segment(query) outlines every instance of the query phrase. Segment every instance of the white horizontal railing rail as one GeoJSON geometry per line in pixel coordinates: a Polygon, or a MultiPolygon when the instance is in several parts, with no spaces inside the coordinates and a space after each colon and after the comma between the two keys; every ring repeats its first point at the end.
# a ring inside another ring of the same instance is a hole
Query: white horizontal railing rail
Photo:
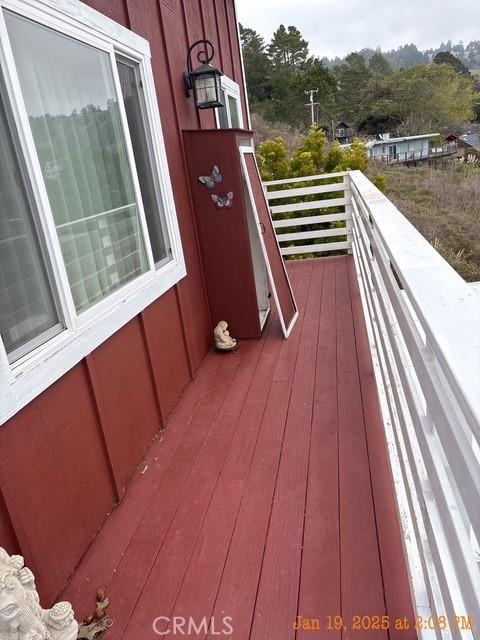
{"type": "Polygon", "coordinates": [[[399,501],[416,605],[420,613],[431,611],[432,616],[447,616],[445,630],[428,631],[427,637],[450,638],[480,638],[480,572],[479,568],[480,510],[480,301],[468,285],[390,202],[360,171],[350,173],[352,209],[353,248],[371,342],[393,467],[397,472],[399,501]],[[455,624],[456,617],[474,617],[472,630],[455,624]]]}
{"type": "MultiPolygon", "coordinates": [[[[410,573],[413,597],[417,612],[426,619],[434,615],[433,629],[419,630],[420,638],[455,639],[480,639],[480,297],[477,290],[462,279],[380,191],[359,170],[322,177],[342,181],[329,186],[334,190],[344,184],[345,213],[314,215],[312,221],[339,215],[352,227],[348,237],[355,259],[374,366],[410,573]],[[445,616],[445,625],[438,624],[438,616],[445,616]]],[[[307,225],[310,216],[278,220],[273,206],[272,217],[277,231],[307,225]]],[[[288,233],[279,243],[299,240],[298,232],[288,233]]],[[[289,247],[284,253],[304,253],[311,248],[289,247]]],[[[266,184],[267,190],[278,189],[279,182],[266,184]]],[[[282,181],[283,186],[295,183],[293,191],[299,192],[295,181],[282,181]]],[[[328,200],[319,201],[319,209],[328,200]]]]}
{"type": "Polygon", "coordinates": [[[326,174],[274,181],[264,183],[274,226],[282,255],[316,254],[326,252],[351,249],[351,215],[349,187],[349,174],[345,172],[334,174],[326,174]]]}

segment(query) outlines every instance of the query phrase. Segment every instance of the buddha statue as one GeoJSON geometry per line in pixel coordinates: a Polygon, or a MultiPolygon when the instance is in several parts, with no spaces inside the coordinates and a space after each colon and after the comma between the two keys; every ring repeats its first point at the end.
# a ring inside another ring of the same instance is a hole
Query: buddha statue
{"type": "Polygon", "coordinates": [[[226,321],[220,321],[217,325],[214,330],[215,345],[217,349],[221,351],[230,351],[234,349],[237,345],[237,340],[231,337],[228,330],[227,331],[228,325],[226,321]]]}
{"type": "Polygon", "coordinates": [[[17,555],[9,556],[5,550],[0,547],[0,639],[5,640],[76,640],[78,628],[71,605],[66,602],[57,603],[53,608],[46,610],[41,608],[33,574],[24,564],[23,558],[17,555]]]}

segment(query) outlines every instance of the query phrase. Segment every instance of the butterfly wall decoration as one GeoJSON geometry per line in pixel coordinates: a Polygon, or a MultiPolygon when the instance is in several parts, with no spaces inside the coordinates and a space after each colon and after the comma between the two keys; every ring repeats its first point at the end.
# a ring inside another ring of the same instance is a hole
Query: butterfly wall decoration
{"type": "Polygon", "coordinates": [[[222,196],[213,194],[210,196],[212,200],[215,204],[217,208],[229,208],[232,206],[233,200],[234,195],[232,191],[231,191],[226,194],[222,196]]]}
{"type": "Polygon", "coordinates": [[[218,166],[214,164],[211,175],[207,176],[199,176],[198,181],[202,184],[208,189],[214,189],[216,185],[223,183],[223,177],[218,166]]]}

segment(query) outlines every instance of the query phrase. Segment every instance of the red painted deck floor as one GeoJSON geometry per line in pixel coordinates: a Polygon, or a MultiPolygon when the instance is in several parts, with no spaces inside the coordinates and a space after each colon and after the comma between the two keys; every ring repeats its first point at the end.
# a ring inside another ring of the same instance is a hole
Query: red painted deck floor
{"type": "Polygon", "coordinates": [[[278,320],[273,316],[262,340],[244,341],[236,354],[209,354],[170,418],[166,431],[153,445],[120,506],[109,517],[63,595],[73,603],[79,617],[91,611],[96,586],[107,586],[114,624],[106,637],[112,640],[150,640],[167,631],[167,637],[214,638],[266,640],[374,638],[408,640],[416,636],[413,630],[395,630],[399,620],[413,615],[404,556],[353,258],[334,257],[287,263],[301,314],[289,340],[282,339],[278,320]],[[316,630],[293,629],[298,615],[316,630]],[[211,623],[207,634],[203,625],[211,623]]]}

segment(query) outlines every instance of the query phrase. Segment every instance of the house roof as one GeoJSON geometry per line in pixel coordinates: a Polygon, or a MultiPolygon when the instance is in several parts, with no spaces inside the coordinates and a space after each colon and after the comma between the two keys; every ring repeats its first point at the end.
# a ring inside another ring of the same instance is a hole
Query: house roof
{"type": "Polygon", "coordinates": [[[424,134],[412,136],[408,136],[393,138],[384,138],[384,139],[368,141],[365,145],[370,148],[375,146],[380,145],[395,143],[413,140],[439,137],[440,133],[431,133],[429,134],[424,134]]]}
{"type": "Polygon", "coordinates": [[[480,134],[474,133],[469,133],[471,134],[466,134],[460,137],[460,141],[461,140],[466,143],[475,148],[479,148],[480,150],[480,134]]]}
{"type": "Polygon", "coordinates": [[[468,133],[460,136],[453,134],[449,134],[444,140],[455,140],[459,142],[462,142],[474,148],[480,149],[480,134],[476,133],[468,133]]]}

